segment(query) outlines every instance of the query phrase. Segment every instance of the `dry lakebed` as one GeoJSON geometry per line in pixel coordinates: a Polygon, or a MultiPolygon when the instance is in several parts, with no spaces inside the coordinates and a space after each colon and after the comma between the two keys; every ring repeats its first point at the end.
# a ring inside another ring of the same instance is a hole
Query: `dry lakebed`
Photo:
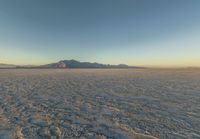
{"type": "Polygon", "coordinates": [[[200,70],[196,69],[0,69],[0,139],[93,139],[166,139],[200,139],[200,70]]]}

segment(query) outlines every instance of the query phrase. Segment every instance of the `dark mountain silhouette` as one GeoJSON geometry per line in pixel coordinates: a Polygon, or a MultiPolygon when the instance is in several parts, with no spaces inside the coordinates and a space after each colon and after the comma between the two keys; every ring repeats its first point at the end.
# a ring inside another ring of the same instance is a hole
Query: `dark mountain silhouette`
{"type": "Polygon", "coordinates": [[[8,64],[0,64],[0,68],[23,68],[28,69],[37,68],[41,69],[50,68],[143,68],[143,67],[127,66],[129,65],[121,64],[117,65],[103,64],[98,63],[82,62],[74,60],[64,60],[60,61],[56,63],[52,63],[44,65],[38,66],[29,66],[31,65],[25,66],[19,66],[8,64]]]}
{"type": "Polygon", "coordinates": [[[56,63],[53,63],[45,65],[39,66],[39,68],[140,68],[138,67],[131,67],[127,65],[123,64],[115,65],[105,64],[95,63],[85,62],[81,62],[74,60],[63,60],[56,63]]]}

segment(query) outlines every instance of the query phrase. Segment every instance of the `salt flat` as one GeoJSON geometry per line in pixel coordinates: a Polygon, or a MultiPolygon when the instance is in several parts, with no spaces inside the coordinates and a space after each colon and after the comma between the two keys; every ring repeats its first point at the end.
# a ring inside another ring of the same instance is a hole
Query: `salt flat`
{"type": "Polygon", "coordinates": [[[63,69],[8,69],[0,70],[0,139],[13,139],[17,138],[21,139],[25,138],[30,139],[60,138],[99,139],[120,139],[139,138],[143,139],[150,138],[200,138],[200,70],[190,69],[181,70],[147,69],[63,69]]]}

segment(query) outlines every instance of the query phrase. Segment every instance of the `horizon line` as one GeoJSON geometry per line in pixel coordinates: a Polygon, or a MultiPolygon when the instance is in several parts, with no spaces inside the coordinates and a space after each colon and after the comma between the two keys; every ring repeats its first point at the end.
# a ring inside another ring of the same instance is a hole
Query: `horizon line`
{"type": "MultiPolygon", "coordinates": [[[[81,61],[80,61],[78,62],[84,62],[95,63],[109,65],[117,65],[124,64],[130,67],[139,67],[148,68],[163,69],[200,69],[200,66],[188,66],[190,65],[186,66],[188,65],[184,66],[172,66],[166,65],[166,66],[150,65],[151,64],[145,65],[137,65],[137,64],[135,65],[123,63],[115,64],[110,64],[98,62],[81,61]]],[[[4,65],[17,66],[30,66],[28,67],[34,66],[32,67],[39,66],[49,64],[56,63],[60,61],[64,61],[65,60],[60,60],[56,62],[52,62],[41,64],[18,64],[8,63],[0,62],[0,65],[4,65]]],[[[79,60],[71,59],[68,61],[73,60],[77,61],[79,60]]]]}

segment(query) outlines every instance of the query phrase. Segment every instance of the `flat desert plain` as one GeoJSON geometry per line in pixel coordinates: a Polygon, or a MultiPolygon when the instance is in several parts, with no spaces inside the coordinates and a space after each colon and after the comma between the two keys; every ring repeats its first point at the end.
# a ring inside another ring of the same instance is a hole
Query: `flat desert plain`
{"type": "Polygon", "coordinates": [[[200,138],[200,70],[196,69],[176,69],[171,70],[163,69],[6,69],[0,69],[0,139],[54,139],[58,138],[63,139],[67,138],[74,139],[143,139],[170,138],[168,139],[182,138],[200,138]]]}

